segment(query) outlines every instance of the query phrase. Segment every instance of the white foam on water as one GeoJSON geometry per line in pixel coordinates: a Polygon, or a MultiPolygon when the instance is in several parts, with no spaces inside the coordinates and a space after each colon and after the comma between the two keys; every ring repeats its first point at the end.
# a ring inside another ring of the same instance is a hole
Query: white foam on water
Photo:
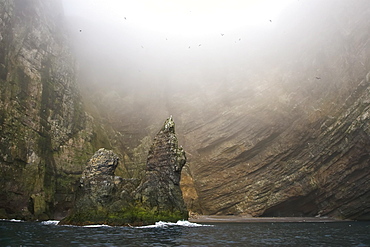
{"type": "Polygon", "coordinates": [[[16,222],[25,222],[23,220],[13,219],[0,219],[0,221],[16,222]]]}
{"type": "Polygon", "coordinates": [[[23,222],[23,220],[12,219],[9,221],[14,222],[23,222]]]}
{"type": "Polygon", "coordinates": [[[182,220],[184,221],[179,221],[178,220],[177,225],[189,227],[197,227],[208,226],[212,226],[214,225],[200,224],[187,221],[182,220]]]}
{"type": "Polygon", "coordinates": [[[57,224],[61,221],[55,220],[50,220],[46,221],[42,221],[41,224],[44,225],[59,225],[57,224]]]}
{"type": "Polygon", "coordinates": [[[136,228],[165,228],[173,226],[191,227],[195,227],[210,226],[214,226],[212,225],[206,225],[195,223],[193,223],[188,221],[182,220],[180,220],[175,223],[171,222],[165,222],[161,221],[157,222],[153,225],[149,225],[145,226],[135,227],[136,228]]]}
{"type": "Polygon", "coordinates": [[[84,227],[93,228],[106,227],[110,227],[112,226],[101,224],[103,225],[86,225],[81,227],[84,227]]]}

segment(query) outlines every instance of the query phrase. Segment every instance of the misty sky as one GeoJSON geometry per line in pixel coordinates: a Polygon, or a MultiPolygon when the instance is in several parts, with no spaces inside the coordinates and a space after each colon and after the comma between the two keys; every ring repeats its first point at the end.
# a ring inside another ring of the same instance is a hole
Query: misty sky
{"type": "MultiPolygon", "coordinates": [[[[92,104],[103,105],[112,112],[112,116],[121,124],[121,120],[145,115],[151,122],[150,115],[157,115],[160,120],[174,112],[177,105],[186,116],[186,109],[192,109],[191,114],[198,112],[200,116],[212,116],[223,106],[230,109],[236,107],[242,112],[241,108],[253,111],[253,105],[266,105],[265,109],[275,109],[277,103],[283,105],[288,109],[301,105],[312,96],[325,98],[325,90],[340,89],[344,82],[363,75],[369,66],[368,56],[362,46],[362,34],[368,32],[368,0],[281,0],[217,1],[141,0],[136,1],[118,0],[63,0],[65,17],[73,52],[77,59],[78,81],[85,97],[89,97],[92,104]]],[[[318,108],[322,104],[318,100],[312,109],[318,108]]]]}
{"type": "Polygon", "coordinates": [[[190,89],[194,92],[203,91],[203,95],[209,93],[209,86],[221,91],[230,90],[230,95],[252,87],[262,88],[262,84],[270,86],[274,83],[288,82],[292,85],[299,83],[316,83],[318,77],[321,84],[334,80],[324,75],[332,75],[336,67],[327,61],[345,63],[348,55],[348,46],[350,28],[366,26],[366,23],[353,25],[351,20],[357,17],[360,10],[368,5],[366,1],[359,1],[354,4],[349,0],[336,1],[302,0],[257,0],[241,1],[231,0],[201,1],[189,0],[185,1],[163,0],[152,1],[146,0],[133,1],[119,0],[63,0],[67,25],[80,70],[80,82],[86,82],[94,87],[105,87],[115,91],[120,90],[128,95],[133,91],[151,94],[170,88],[179,92],[190,89]]]}
{"type": "Polygon", "coordinates": [[[279,21],[281,12],[290,5],[299,0],[254,0],[244,1],[228,0],[206,1],[179,1],[161,0],[155,1],[143,0],[137,1],[107,0],[63,0],[66,18],[70,23],[70,27],[79,58],[80,64],[92,73],[98,69],[105,77],[110,82],[115,81],[127,84],[147,84],[170,83],[185,84],[211,81],[209,74],[217,75],[231,68],[236,71],[245,70],[247,63],[260,53],[261,45],[260,38],[274,31],[279,21]]]}
{"type": "Polygon", "coordinates": [[[155,1],[145,0],[134,1],[124,0],[63,0],[65,8],[65,12],[67,16],[80,16],[88,19],[92,19],[123,24],[129,26],[143,28],[149,30],[163,33],[167,35],[180,35],[184,37],[192,37],[206,34],[227,32],[231,30],[250,25],[252,26],[269,27],[277,20],[282,9],[283,9],[294,0],[212,0],[203,0],[199,1],[193,0],[159,0],[155,1]]]}

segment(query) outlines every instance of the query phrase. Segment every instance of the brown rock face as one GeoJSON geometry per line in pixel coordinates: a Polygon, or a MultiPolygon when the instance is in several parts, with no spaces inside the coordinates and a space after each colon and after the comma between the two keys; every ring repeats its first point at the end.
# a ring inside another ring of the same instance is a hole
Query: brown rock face
{"type": "MultiPolygon", "coordinates": [[[[330,216],[340,218],[369,219],[369,209],[370,195],[369,191],[370,161],[370,114],[370,83],[368,74],[342,102],[328,109],[312,112],[307,116],[300,115],[289,122],[283,119],[276,123],[277,115],[267,115],[262,119],[254,120],[247,116],[235,120],[229,126],[213,125],[212,133],[214,137],[203,143],[202,147],[198,149],[200,162],[192,163],[192,172],[201,206],[204,214],[245,214],[255,216],[330,216]]],[[[206,140],[206,125],[196,133],[198,140],[206,140]]]]}
{"type": "Polygon", "coordinates": [[[286,21],[280,28],[287,28],[285,34],[290,42],[289,47],[279,46],[285,53],[272,65],[267,64],[273,56],[266,56],[262,63],[263,71],[256,72],[255,77],[245,79],[240,85],[230,83],[236,90],[225,86],[223,90],[229,90],[230,94],[223,94],[219,91],[211,94],[211,86],[207,94],[213,101],[209,101],[206,110],[201,109],[191,123],[185,116],[182,120],[187,128],[184,132],[188,161],[196,193],[190,196],[197,199],[201,208],[199,212],[206,214],[238,214],[256,216],[330,216],[339,218],[370,219],[370,119],[370,75],[369,22],[366,17],[370,12],[369,5],[362,1],[353,6],[349,1],[343,1],[334,9],[327,7],[334,2],[313,2],[309,9],[295,9],[297,14],[307,12],[307,22],[302,21],[294,28],[286,21]],[[338,20],[335,14],[351,18],[338,20]]]}
{"type": "Polygon", "coordinates": [[[176,211],[183,215],[183,218],[187,218],[187,212],[180,187],[181,171],[186,162],[186,157],[182,147],[178,147],[178,143],[175,131],[175,124],[170,116],[166,121],[161,129],[154,139],[153,143],[149,151],[145,176],[137,191],[139,199],[144,206],[150,208],[155,208],[159,211],[176,211]]]}

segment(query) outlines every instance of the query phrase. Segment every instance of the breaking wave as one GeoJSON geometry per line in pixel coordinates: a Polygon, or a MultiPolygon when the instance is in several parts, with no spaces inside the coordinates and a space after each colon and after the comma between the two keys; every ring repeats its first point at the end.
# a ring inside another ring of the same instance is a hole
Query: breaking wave
{"type": "Polygon", "coordinates": [[[180,220],[175,223],[171,222],[165,222],[161,221],[157,222],[153,225],[149,225],[145,226],[135,227],[136,228],[166,228],[175,226],[188,227],[197,227],[208,226],[212,226],[214,225],[209,225],[194,223],[188,221],[182,220],[180,220]]]}
{"type": "Polygon", "coordinates": [[[42,221],[41,224],[44,225],[59,225],[57,224],[61,221],[55,220],[50,220],[46,221],[42,221]]]}
{"type": "MultiPolygon", "coordinates": [[[[140,226],[131,228],[160,228],[177,227],[175,226],[184,227],[192,227],[190,228],[197,227],[205,227],[203,226],[213,227],[213,225],[210,225],[195,223],[184,220],[180,220],[175,223],[173,222],[167,222],[161,221],[157,222],[153,225],[140,226]]],[[[56,226],[61,221],[55,220],[49,220],[45,221],[40,221],[41,225],[56,226]]],[[[113,227],[108,225],[102,224],[95,224],[93,225],[87,225],[81,226],[80,227],[92,228],[109,227],[113,227]]],[[[13,220],[8,220],[0,219],[0,221],[22,222],[24,222],[24,221],[12,219],[13,220]]],[[[79,226],[69,225],[63,225],[66,226],[75,227],[79,227],[79,226]]]]}
{"type": "Polygon", "coordinates": [[[16,222],[25,222],[23,220],[13,219],[0,219],[0,221],[16,222]]]}
{"type": "Polygon", "coordinates": [[[107,227],[111,227],[111,226],[103,224],[99,225],[85,225],[81,227],[85,227],[92,228],[107,227]]]}

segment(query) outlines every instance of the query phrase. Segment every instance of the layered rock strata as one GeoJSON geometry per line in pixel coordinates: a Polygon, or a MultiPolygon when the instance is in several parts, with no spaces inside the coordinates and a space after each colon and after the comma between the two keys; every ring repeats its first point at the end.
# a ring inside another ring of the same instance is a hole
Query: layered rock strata
{"type": "Polygon", "coordinates": [[[201,140],[206,140],[197,151],[200,155],[197,162],[192,164],[192,173],[202,214],[227,214],[257,216],[328,216],[343,219],[369,219],[370,215],[369,207],[370,147],[369,117],[370,89],[369,73],[353,90],[340,105],[334,104],[328,109],[322,108],[307,115],[293,119],[289,122],[283,120],[277,125],[271,123],[273,116],[265,116],[262,122],[245,116],[234,120],[230,125],[213,125],[214,138],[207,140],[206,130],[210,125],[206,125],[193,133],[201,140]],[[213,169],[208,169],[211,162],[213,169]]]}
{"type": "MultiPolygon", "coordinates": [[[[286,51],[284,58],[270,67],[264,63],[264,75],[258,75],[258,85],[250,87],[243,91],[242,87],[228,98],[229,105],[220,105],[217,109],[222,109],[219,113],[205,112],[185,131],[186,150],[191,154],[189,161],[196,194],[192,196],[200,203],[202,209],[195,209],[204,214],[263,216],[327,216],[342,219],[368,220],[370,216],[370,148],[369,116],[370,108],[370,33],[368,16],[370,9],[366,1],[359,1],[354,5],[349,1],[342,1],[338,6],[332,1],[324,2],[312,1],[305,9],[297,8],[286,14],[287,19],[294,13],[306,13],[309,18],[300,20],[298,30],[285,21],[286,37],[293,41],[288,49],[283,45],[276,49],[286,51]]],[[[224,102],[215,99],[218,94],[213,93],[215,103],[224,102]]],[[[216,109],[216,103],[208,107],[216,109]]]]}

